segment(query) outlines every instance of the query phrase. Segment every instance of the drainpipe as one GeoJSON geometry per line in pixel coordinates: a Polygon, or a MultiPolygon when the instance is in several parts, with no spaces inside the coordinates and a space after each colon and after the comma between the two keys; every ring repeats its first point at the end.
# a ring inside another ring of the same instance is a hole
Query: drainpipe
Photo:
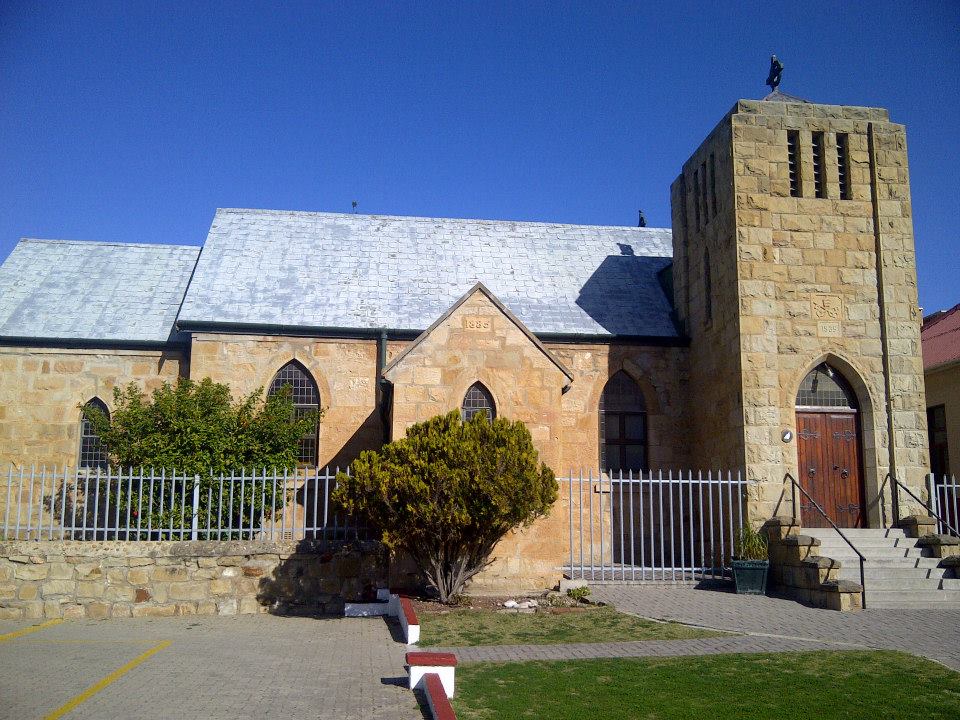
{"type": "Polygon", "coordinates": [[[377,339],[377,357],[375,377],[376,404],[381,422],[382,438],[383,443],[389,442],[390,436],[388,400],[389,395],[388,381],[381,376],[387,363],[387,333],[386,329],[380,329],[377,339]]]}
{"type": "MultiPolygon", "coordinates": [[[[869,159],[871,178],[871,194],[875,243],[876,270],[883,369],[888,439],[888,465],[890,476],[898,479],[895,446],[895,437],[889,343],[885,302],[884,265],[884,253],[881,234],[880,223],[878,176],[874,124],[869,122],[867,130],[869,159]]],[[[891,483],[891,508],[894,524],[900,521],[899,505],[899,489],[896,483],[891,483]]]]}

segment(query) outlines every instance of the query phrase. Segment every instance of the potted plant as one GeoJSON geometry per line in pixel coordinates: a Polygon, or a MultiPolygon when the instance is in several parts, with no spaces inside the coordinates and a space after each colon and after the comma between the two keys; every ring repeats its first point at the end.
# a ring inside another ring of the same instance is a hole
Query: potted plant
{"type": "Polygon", "coordinates": [[[765,594],[769,564],[767,544],[766,538],[758,532],[749,523],[742,527],[735,543],[732,565],[737,594],[765,594]]]}

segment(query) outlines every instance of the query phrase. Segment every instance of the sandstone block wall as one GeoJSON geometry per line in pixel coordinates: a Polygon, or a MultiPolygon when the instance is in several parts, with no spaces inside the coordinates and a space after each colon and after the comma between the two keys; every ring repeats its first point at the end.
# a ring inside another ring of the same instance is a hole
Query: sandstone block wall
{"type": "Polygon", "coordinates": [[[306,543],[280,542],[65,542],[0,542],[0,619],[136,617],[186,615],[229,615],[268,612],[340,613],[344,601],[358,600],[386,584],[388,570],[384,554],[376,546],[327,552],[306,543]]]}
{"type": "Polygon", "coordinates": [[[319,429],[319,465],[347,466],[362,450],[378,447],[382,441],[382,425],[376,406],[376,376],[377,348],[375,340],[341,340],[287,337],[196,333],[192,340],[190,374],[196,381],[208,376],[215,381],[229,384],[236,398],[262,388],[266,391],[278,371],[291,360],[297,360],[306,368],[317,385],[324,414],[319,429]]]}
{"type": "Polygon", "coordinates": [[[79,407],[97,396],[112,410],[114,388],[136,381],[149,393],[164,381],[172,381],[185,372],[189,361],[185,352],[177,350],[63,349],[36,347],[0,347],[0,462],[5,473],[7,462],[17,466],[76,466],[78,461],[81,414],[79,407]]]}

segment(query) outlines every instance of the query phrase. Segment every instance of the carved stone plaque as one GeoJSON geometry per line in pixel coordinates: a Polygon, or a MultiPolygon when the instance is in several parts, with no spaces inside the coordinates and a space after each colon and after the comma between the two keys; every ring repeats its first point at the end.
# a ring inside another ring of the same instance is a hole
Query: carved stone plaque
{"type": "Polygon", "coordinates": [[[465,330],[476,331],[490,331],[492,328],[492,318],[479,316],[464,316],[463,321],[463,326],[465,330]]]}
{"type": "Polygon", "coordinates": [[[827,321],[822,321],[817,323],[817,335],[820,337],[841,337],[841,326],[839,322],[827,321]]]}
{"type": "Polygon", "coordinates": [[[842,302],[840,296],[836,295],[815,295],[811,298],[812,318],[818,321],[829,321],[838,322],[842,320],[842,302]]]}

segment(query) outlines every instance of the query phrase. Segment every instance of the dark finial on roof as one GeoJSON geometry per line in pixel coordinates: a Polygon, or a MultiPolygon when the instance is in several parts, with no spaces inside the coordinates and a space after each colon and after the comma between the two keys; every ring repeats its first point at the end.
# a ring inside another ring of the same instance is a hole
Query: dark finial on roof
{"type": "Polygon", "coordinates": [[[782,72],[784,67],[775,55],[771,55],[770,68],[766,82],[772,91],[776,91],[781,81],[782,72]]]}
{"type": "Polygon", "coordinates": [[[354,200],[353,199],[352,204],[353,213],[356,214],[357,212],[358,205],[358,201],[354,200]]]}
{"type": "Polygon", "coordinates": [[[640,209],[639,214],[638,227],[647,227],[647,222],[644,212],[640,209]]]}

